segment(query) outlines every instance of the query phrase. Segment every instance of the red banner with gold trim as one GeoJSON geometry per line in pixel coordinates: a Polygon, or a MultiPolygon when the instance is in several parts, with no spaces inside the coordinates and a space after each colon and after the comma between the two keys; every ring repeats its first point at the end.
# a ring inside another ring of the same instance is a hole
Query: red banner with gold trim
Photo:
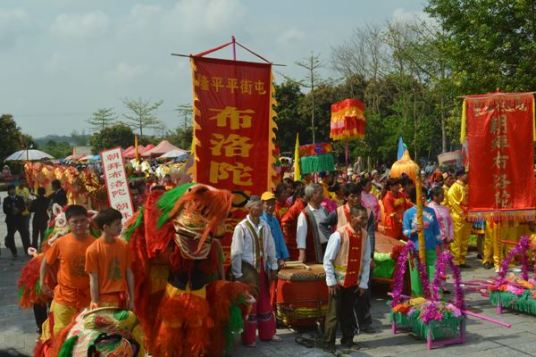
{"type": "MultiPolygon", "coordinates": [[[[194,131],[193,152],[195,159],[193,167],[193,181],[232,191],[235,195],[234,205],[242,206],[251,194],[260,195],[271,188],[273,174],[275,129],[273,104],[271,64],[224,60],[194,56],[191,60],[193,76],[194,104],[194,131]]],[[[242,209],[235,209],[226,225],[227,237],[224,241],[224,246],[230,243],[229,236],[237,222],[244,217],[245,213],[242,209]]]]}
{"type": "Polygon", "coordinates": [[[532,219],[535,213],[536,201],[535,193],[533,132],[534,124],[534,98],[532,93],[491,93],[491,94],[467,96],[464,101],[466,117],[466,122],[462,122],[462,134],[466,130],[469,160],[469,212],[472,217],[492,216],[501,219],[532,219]]]}

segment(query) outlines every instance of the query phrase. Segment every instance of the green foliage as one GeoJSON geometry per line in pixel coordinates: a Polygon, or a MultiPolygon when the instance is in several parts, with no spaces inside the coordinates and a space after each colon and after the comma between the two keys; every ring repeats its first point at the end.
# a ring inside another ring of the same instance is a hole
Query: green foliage
{"type": "Polygon", "coordinates": [[[162,138],[168,141],[172,144],[182,149],[186,150],[190,150],[192,145],[193,135],[193,131],[192,127],[188,127],[184,128],[182,127],[178,127],[173,131],[169,132],[162,138]]]}
{"type": "Polygon", "coordinates": [[[84,132],[79,133],[77,130],[73,130],[70,135],[46,135],[46,136],[34,139],[35,142],[38,146],[40,148],[47,144],[50,141],[56,142],[58,143],[63,142],[67,143],[71,146],[84,146],[88,145],[90,135],[88,135],[84,132]]]}
{"type": "Polygon", "coordinates": [[[96,111],[92,115],[88,120],[88,122],[91,126],[94,131],[99,131],[114,124],[117,120],[117,116],[112,108],[101,108],[96,111]]]}
{"type": "Polygon", "coordinates": [[[40,150],[41,150],[51,155],[56,158],[63,158],[70,155],[72,152],[72,147],[69,143],[65,142],[58,142],[51,140],[50,140],[45,144],[40,146],[40,150]]]}
{"type": "Polygon", "coordinates": [[[462,94],[473,94],[491,92],[499,88],[503,91],[531,91],[536,87],[536,68],[533,63],[536,56],[536,46],[534,39],[536,32],[536,10],[534,1],[520,0],[514,1],[430,0],[426,10],[433,18],[439,22],[446,35],[440,38],[444,55],[452,65],[451,81],[456,84],[462,94]]]}
{"type": "Polygon", "coordinates": [[[90,141],[92,148],[93,153],[98,153],[104,149],[108,149],[119,146],[123,148],[133,145],[134,141],[134,135],[131,128],[124,124],[117,124],[110,127],[105,128],[91,136],[90,141]]]}
{"type": "Polygon", "coordinates": [[[152,103],[139,98],[140,99],[129,99],[127,98],[122,100],[129,112],[129,114],[122,114],[126,121],[125,123],[134,129],[139,131],[140,137],[143,137],[143,129],[162,129],[162,124],[155,114],[155,113],[162,104],[162,100],[152,103]]]}
{"type": "Polygon", "coordinates": [[[298,83],[294,81],[288,80],[280,84],[275,84],[275,96],[277,103],[275,107],[277,115],[275,119],[278,127],[276,138],[276,142],[282,152],[293,152],[295,143],[296,133],[300,132],[300,142],[305,143],[310,141],[310,133],[306,133],[300,129],[308,127],[308,118],[301,115],[298,111],[298,104],[303,99],[304,95],[301,91],[298,83]]]}
{"type": "Polygon", "coordinates": [[[32,137],[22,134],[20,129],[17,125],[11,114],[4,114],[0,116],[0,131],[2,138],[0,141],[0,162],[3,162],[5,158],[13,153],[26,147],[26,145],[35,144],[31,138],[32,137]]]}

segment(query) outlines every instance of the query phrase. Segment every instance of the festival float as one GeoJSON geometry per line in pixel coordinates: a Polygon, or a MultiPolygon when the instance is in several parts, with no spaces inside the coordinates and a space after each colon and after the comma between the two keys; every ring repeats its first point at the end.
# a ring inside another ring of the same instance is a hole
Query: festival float
{"type": "Polygon", "coordinates": [[[429,281],[425,266],[420,259],[416,259],[424,296],[420,297],[411,297],[403,294],[403,278],[415,247],[414,243],[409,241],[400,253],[397,262],[395,278],[391,295],[392,299],[391,306],[392,330],[394,334],[410,331],[420,339],[426,340],[428,349],[454,344],[462,344],[465,340],[465,324],[468,312],[465,310],[464,295],[461,283],[461,277],[459,268],[453,264],[453,258],[450,252],[446,251],[439,255],[436,264],[436,272],[432,282],[429,281]],[[445,280],[448,267],[453,273],[455,289],[455,298],[452,303],[442,298],[442,285],[445,280]]]}
{"type": "Polygon", "coordinates": [[[529,251],[531,251],[531,244],[528,236],[522,236],[517,245],[509,252],[507,257],[503,260],[497,276],[487,288],[490,303],[495,306],[498,314],[502,313],[504,309],[536,316],[536,277],[529,277],[530,264],[529,261],[529,251]],[[509,267],[517,257],[521,267],[519,273],[514,272],[510,272],[509,267]]]}

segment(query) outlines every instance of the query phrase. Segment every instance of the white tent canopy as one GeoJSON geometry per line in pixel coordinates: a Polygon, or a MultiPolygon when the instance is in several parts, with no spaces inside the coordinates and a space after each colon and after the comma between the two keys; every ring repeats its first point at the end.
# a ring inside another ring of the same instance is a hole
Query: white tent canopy
{"type": "Polygon", "coordinates": [[[4,161],[35,161],[47,158],[50,159],[54,159],[54,157],[42,151],[38,150],[30,149],[32,150],[21,150],[14,153],[7,157],[4,161]]]}
{"type": "Polygon", "coordinates": [[[173,158],[180,157],[184,155],[187,155],[188,153],[187,151],[180,149],[173,149],[164,154],[158,157],[161,158],[173,158]]]}

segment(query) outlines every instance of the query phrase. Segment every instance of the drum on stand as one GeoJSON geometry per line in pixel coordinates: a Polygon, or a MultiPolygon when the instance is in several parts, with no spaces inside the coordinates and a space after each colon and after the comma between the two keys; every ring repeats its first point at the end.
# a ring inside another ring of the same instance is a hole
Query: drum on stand
{"type": "Polygon", "coordinates": [[[289,265],[278,272],[277,291],[277,298],[276,302],[277,310],[276,315],[278,320],[286,326],[297,328],[306,328],[315,327],[317,321],[323,320],[327,309],[328,297],[328,291],[325,278],[325,272],[321,264],[316,264],[307,266],[303,264],[291,265],[289,261],[289,265]]]}

